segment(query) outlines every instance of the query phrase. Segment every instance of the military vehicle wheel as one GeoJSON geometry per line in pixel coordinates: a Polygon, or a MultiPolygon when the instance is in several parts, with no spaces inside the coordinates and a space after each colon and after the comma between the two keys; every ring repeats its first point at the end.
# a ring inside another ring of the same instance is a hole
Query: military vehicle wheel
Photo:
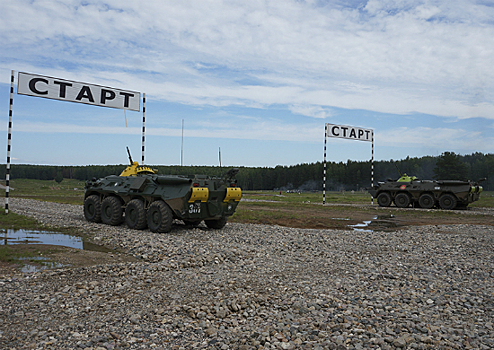
{"type": "Polygon", "coordinates": [[[146,211],[144,207],[144,203],[139,199],[132,199],[127,205],[125,211],[125,222],[129,228],[134,229],[140,230],[146,228],[147,224],[146,211]]]}
{"type": "Polygon", "coordinates": [[[192,226],[194,227],[198,226],[201,222],[203,220],[183,220],[184,224],[188,226],[192,226]]]}
{"type": "Polygon", "coordinates": [[[419,198],[419,204],[421,208],[430,209],[434,207],[435,202],[433,196],[427,193],[423,193],[419,198]]]}
{"type": "Polygon", "coordinates": [[[152,203],[149,207],[147,213],[147,221],[149,229],[153,232],[164,233],[169,232],[171,229],[173,218],[172,212],[168,205],[164,201],[159,200],[152,203]]]}
{"type": "Polygon", "coordinates": [[[215,229],[221,229],[226,225],[227,221],[227,217],[221,217],[220,219],[216,220],[205,220],[205,223],[208,228],[215,229]]]}
{"type": "Polygon", "coordinates": [[[457,204],[457,200],[456,199],[453,195],[449,194],[443,194],[439,199],[439,206],[443,209],[447,210],[451,210],[455,208],[457,204]]]}
{"type": "Polygon", "coordinates": [[[395,203],[397,207],[401,208],[405,208],[409,206],[410,204],[410,198],[408,194],[404,193],[401,193],[397,194],[394,200],[395,203]]]}
{"type": "Polygon", "coordinates": [[[101,219],[103,223],[108,224],[114,226],[118,225],[122,223],[123,213],[122,206],[121,202],[119,198],[113,196],[109,196],[104,199],[101,203],[101,219]]]}
{"type": "Polygon", "coordinates": [[[101,202],[98,195],[90,195],[85,199],[84,204],[84,214],[87,221],[98,223],[101,222],[101,202]]]}
{"type": "Polygon", "coordinates": [[[378,201],[379,206],[384,207],[388,207],[391,205],[392,201],[390,194],[386,192],[383,192],[379,194],[377,198],[377,203],[378,201]]]}

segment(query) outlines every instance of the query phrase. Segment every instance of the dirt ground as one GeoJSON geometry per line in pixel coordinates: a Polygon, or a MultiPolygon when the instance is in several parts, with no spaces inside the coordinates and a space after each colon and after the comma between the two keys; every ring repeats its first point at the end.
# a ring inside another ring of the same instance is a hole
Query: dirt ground
{"type": "Polygon", "coordinates": [[[423,209],[389,207],[385,208],[375,205],[371,206],[336,204],[323,207],[319,206],[305,207],[302,213],[296,209],[282,208],[270,208],[253,205],[249,205],[249,210],[255,211],[259,210],[276,213],[276,215],[268,215],[262,216],[248,222],[263,224],[269,224],[300,228],[325,229],[341,229],[346,230],[363,229],[383,231],[395,230],[401,227],[421,225],[462,224],[494,225],[494,208],[478,208],[470,207],[466,210],[456,210],[448,211],[432,209],[431,210],[423,209]]]}

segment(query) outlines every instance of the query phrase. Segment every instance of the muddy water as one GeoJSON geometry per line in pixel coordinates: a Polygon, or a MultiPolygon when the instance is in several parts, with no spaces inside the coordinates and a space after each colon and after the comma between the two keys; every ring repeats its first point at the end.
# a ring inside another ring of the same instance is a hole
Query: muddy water
{"type": "Polygon", "coordinates": [[[64,246],[80,249],[83,249],[83,242],[80,237],[63,234],[55,232],[32,230],[17,230],[7,229],[0,233],[0,245],[27,244],[44,244],[64,246]]]}
{"type": "Polygon", "coordinates": [[[348,226],[355,231],[365,232],[378,231],[384,231],[397,228],[402,225],[395,219],[394,215],[383,215],[381,216],[376,216],[371,219],[373,220],[365,221],[361,223],[353,225],[348,226]]]}
{"type": "MultiPolygon", "coordinates": [[[[84,242],[81,237],[64,234],[56,232],[37,230],[16,230],[9,229],[5,230],[0,230],[0,245],[13,245],[24,244],[33,245],[40,244],[62,246],[78,249],[102,252],[110,252],[111,250],[102,246],[87,242],[84,242]]],[[[50,261],[49,257],[36,256],[38,257],[21,258],[17,259],[24,265],[21,269],[22,272],[28,273],[46,269],[63,267],[63,265],[59,263],[50,261]]]]}

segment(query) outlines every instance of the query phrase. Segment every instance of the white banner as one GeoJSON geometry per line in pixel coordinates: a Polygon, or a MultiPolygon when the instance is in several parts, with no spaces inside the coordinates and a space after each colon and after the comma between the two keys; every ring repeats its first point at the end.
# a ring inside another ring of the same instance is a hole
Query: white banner
{"type": "Polygon", "coordinates": [[[18,88],[17,93],[20,94],[79,103],[94,105],[99,106],[140,111],[140,92],[130,91],[80,82],[70,81],[62,79],[32,74],[19,72],[18,77],[18,88]]]}
{"type": "Polygon", "coordinates": [[[350,139],[363,141],[367,141],[372,142],[373,129],[367,129],[356,127],[330,124],[326,124],[327,126],[327,136],[330,137],[350,139]]]}

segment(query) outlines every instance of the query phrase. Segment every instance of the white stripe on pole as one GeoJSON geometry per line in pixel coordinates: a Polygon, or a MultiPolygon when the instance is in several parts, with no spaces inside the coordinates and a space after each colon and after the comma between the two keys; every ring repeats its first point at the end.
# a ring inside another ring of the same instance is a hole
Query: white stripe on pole
{"type": "Polygon", "coordinates": [[[10,165],[11,141],[12,120],[13,112],[13,104],[14,82],[14,69],[11,72],[11,77],[10,100],[9,113],[8,136],[7,152],[6,171],[6,182],[5,205],[5,213],[8,214],[9,208],[9,191],[10,185],[9,187],[10,177],[10,165]]]}
{"type": "Polygon", "coordinates": [[[144,165],[145,153],[145,112],[146,106],[145,108],[146,100],[146,96],[144,92],[143,95],[143,118],[142,137],[142,164],[140,165],[144,165]]]}

